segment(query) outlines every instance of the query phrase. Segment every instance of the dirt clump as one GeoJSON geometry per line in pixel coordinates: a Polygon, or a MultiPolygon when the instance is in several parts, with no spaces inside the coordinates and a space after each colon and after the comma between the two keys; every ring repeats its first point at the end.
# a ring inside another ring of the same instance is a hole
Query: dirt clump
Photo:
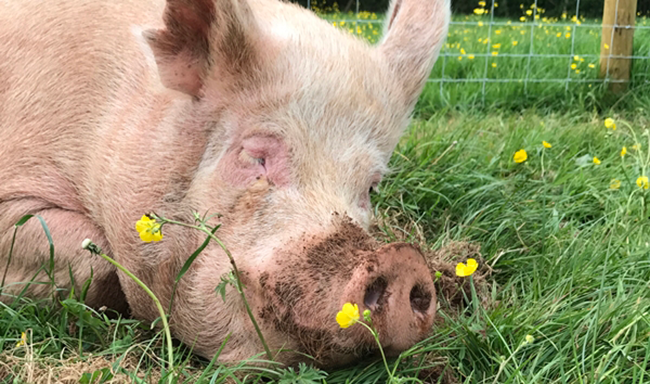
{"type": "Polygon", "coordinates": [[[438,300],[442,309],[448,309],[453,314],[459,314],[466,305],[472,296],[469,278],[456,276],[456,265],[461,262],[465,263],[470,258],[475,259],[479,265],[478,269],[472,276],[477,296],[483,307],[489,307],[491,302],[489,277],[492,271],[483,258],[480,252],[480,244],[462,241],[453,241],[436,250],[423,250],[426,261],[435,283],[438,300]],[[437,272],[441,273],[440,277],[436,277],[437,272]]]}

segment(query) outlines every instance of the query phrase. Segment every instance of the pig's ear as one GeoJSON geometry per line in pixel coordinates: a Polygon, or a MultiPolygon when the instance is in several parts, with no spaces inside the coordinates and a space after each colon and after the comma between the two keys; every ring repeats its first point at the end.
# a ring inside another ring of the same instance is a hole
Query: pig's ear
{"type": "Polygon", "coordinates": [[[251,59],[250,51],[252,35],[256,29],[255,21],[246,0],[167,0],[163,18],[165,29],[146,30],[143,34],[153,51],[162,82],[166,87],[180,91],[196,97],[200,97],[202,87],[211,67],[215,65],[225,65],[237,68],[241,66],[241,61],[251,59]]]}
{"type": "Polygon", "coordinates": [[[415,103],[424,85],[439,54],[442,45],[447,34],[450,17],[450,0],[391,0],[384,28],[384,37],[379,46],[395,76],[403,82],[406,99],[408,103],[415,103]]]}

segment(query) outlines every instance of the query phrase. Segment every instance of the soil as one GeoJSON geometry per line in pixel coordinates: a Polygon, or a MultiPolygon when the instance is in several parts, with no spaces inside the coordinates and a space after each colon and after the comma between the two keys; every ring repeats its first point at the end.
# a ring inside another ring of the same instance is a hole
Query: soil
{"type": "Polygon", "coordinates": [[[465,306],[467,302],[466,298],[471,299],[471,288],[468,277],[456,277],[456,265],[460,262],[464,262],[471,257],[478,261],[479,268],[472,276],[477,295],[484,307],[488,307],[490,303],[490,286],[488,280],[491,270],[482,257],[479,244],[467,242],[452,242],[439,249],[424,252],[430,271],[435,282],[437,297],[441,307],[450,311],[454,314],[458,314],[465,306]],[[442,272],[441,276],[436,280],[436,272],[442,272]]]}

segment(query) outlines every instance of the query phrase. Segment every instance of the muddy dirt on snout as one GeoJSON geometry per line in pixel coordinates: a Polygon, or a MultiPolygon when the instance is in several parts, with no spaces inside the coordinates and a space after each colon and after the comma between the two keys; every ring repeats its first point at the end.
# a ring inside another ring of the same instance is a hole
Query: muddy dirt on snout
{"type": "MultiPolygon", "coordinates": [[[[258,281],[262,294],[257,314],[264,325],[282,334],[291,335],[291,347],[313,356],[320,365],[327,366],[334,361],[344,361],[361,358],[373,353],[374,341],[369,334],[360,331],[352,343],[335,322],[323,318],[340,309],[339,298],[344,297],[343,290],[360,270],[371,274],[383,266],[377,251],[389,245],[374,233],[370,234],[346,218],[341,218],[335,231],[324,237],[313,236],[304,238],[286,246],[276,257],[274,269],[261,274],[258,281]]],[[[423,255],[436,289],[438,308],[450,316],[458,316],[467,304],[465,298],[471,296],[469,279],[457,277],[455,273],[456,264],[471,257],[479,261],[480,266],[473,276],[474,284],[480,297],[485,301],[488,296],[487,276],[489,272],[481,257],[478,245],[465,242],[452,242],[437,250],[427,250],[426,245],[413,244],[423,255]],[[435,279],[436,271],[442,273],[441,278],[435,279]]],[[[428,326],[421,334],[433,333],[443,320],[443,316],[436,316],[433,327],[428,326]]],[[[400,252],[401,247],[413,248],[406,244],[392,243],[391,251],[400,252]]],[[[382,306],[375,310],[378,326],[382,326],[382,306]]]]}
{"type": "Polygon", "coordinates": [[[313,237],[304,239],[286,250],[276,260],[279,273],[262,273],[258,281],[264,293],[263,305],[258,313],[259,318],[264,322],[273,326],[275,330],[284,334],[292,335],[298,349],[312,356],[324,364],[340,355],[361,356],[366,354],[366,345],[372,345],[372,338],[359,345],[342,345],[335,342],[339,328],[333,321],[329,327],[318,324],[323,315],[317,311],[329,300],[323,299],[329,297],[340,287],[351,278],[354,270],[361,263],[373,264],[372,256],[367,256],[382,245],[348,218],[341,218],[336,231],[324,238],[313,237]],[[317,307],[313,303],[320,303],[317,307]]]}

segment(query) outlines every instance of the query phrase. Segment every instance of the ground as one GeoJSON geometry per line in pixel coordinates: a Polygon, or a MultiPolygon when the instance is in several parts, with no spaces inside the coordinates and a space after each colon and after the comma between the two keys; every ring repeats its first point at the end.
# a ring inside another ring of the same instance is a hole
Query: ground
{"type": "MultiPolygon", "coordinates": [[[[426,89],[411,126],[395,152],[390,165],[392,170],[373,198],[377,220],[374,234],[385,241],[400,239],[419,243],[429,257],[432,273],[443,272],[436,284],[441,298],[439,316],[431,336],[389,363],[397,377],[447,383],[650,383],[650,231],[648,207],[650,160],[650,102],[645,85],[632,90],[618,103],[595,97],[585,104],[570,90],[564,97],[575,102],[541,101],[523,105],[518,97],[489,98],[486,102],[452,104],[437,98],[439,87],[434,83],[426,89]],[[471,279],[454,277],[455,263],[474,256],[479,262],[479,269],[471,279]],[[528,158],[519,164],[514,159],[515,153],[525,149],[528,158]],[[615,126],[605,127],[605,118],[612,118],[615,126]]],[[[110,318],[88,311],[73,300],[61,306],[44,306],[26,300],[0,310],[0,381],[21,383],[82,382],[154,382],[165,373],[162,337],[136,321],[110,318]],[[26,343],[21,343],[21,332],[26,332],[26,343]]],[[[381,360],[365,361],[338,371],[324,372],[306,366],[299,370],[254,367],[247,363],[227,368],[200,359],[178,345],[175,364],[184,381],[211,383],[253,381],[352,383],[385,383],[387,373],[381,360]]],[[[471,88],[459,100],[471,100],[471,88]]]]}

